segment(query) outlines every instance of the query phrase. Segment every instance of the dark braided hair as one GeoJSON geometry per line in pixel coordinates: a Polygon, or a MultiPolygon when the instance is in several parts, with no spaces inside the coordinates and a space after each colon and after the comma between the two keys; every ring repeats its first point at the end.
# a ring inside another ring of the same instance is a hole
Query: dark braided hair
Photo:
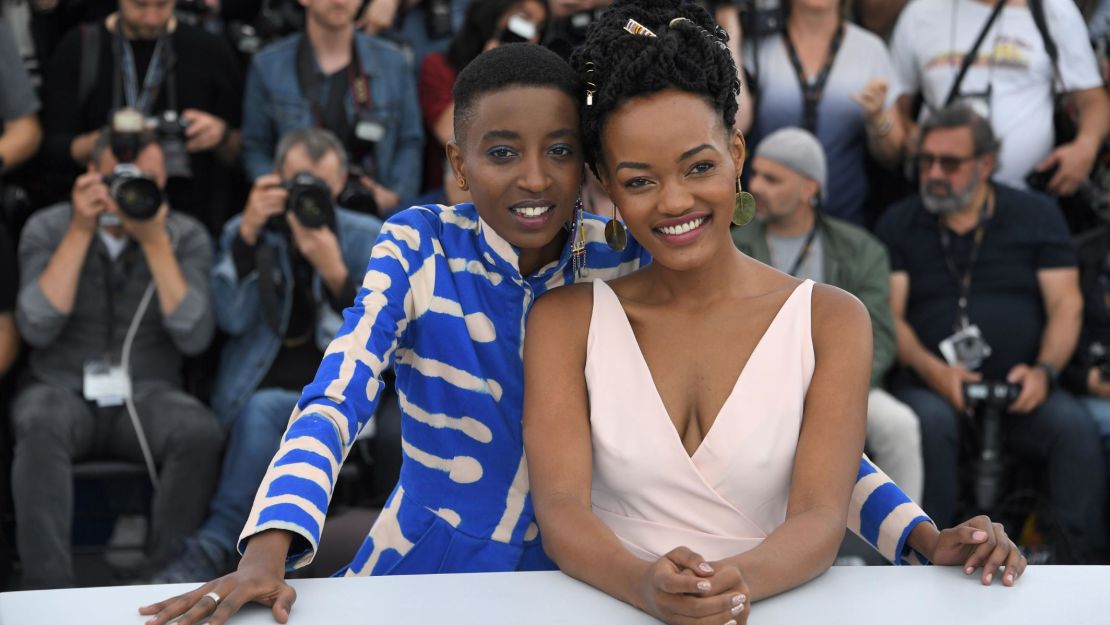
{"type": "Polygon", "coordinates": [[[582,134],[586,160],[596,176],[601,157],[600,138],[607,116],[628,99],[674,88],[705,97],[720,114],[725,127],[731,130],[734,126],[739,88],[736,66],[726,44],[728,36],[714,21],[706,10],[689,0],[617,0],[589,30],[586,41],[572,53],[571,63],[589,90],[593,91],[591,106],[580,106],[582,134]],[[630,18],[654,32],[656,37],[630,34],[624,28],[630,18]],[[673,24],[674,18],[687,18],[673,24]]]}

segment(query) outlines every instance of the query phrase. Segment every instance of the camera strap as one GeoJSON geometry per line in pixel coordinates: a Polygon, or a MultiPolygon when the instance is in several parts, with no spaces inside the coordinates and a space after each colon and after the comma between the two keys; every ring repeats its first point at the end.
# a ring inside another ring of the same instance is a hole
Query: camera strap
{"type": "Polygon", "coordinates": [[[990,220],[994,203],[994,194],[993,189],[988,189],[988,194],[980,208],[978,221],[973,238],[973,246],[969,255],[967,266],[962,274],[958,270],[952,247],[950,231],[938,220],[938,229],[946,266],[959,288],[957,331],[968,328],[970,324],[969,311],[969,297],[973,271],[979,257],[987,226],[990,220]]]}
{"type": "Polygon", "coordinates": [[[783,40],[786,47],[791,64],[795,72],[803,98],[802,127],[814,134],[817,133],[818,107],[823,97],[825,88],[844,36],[844,24],[841,20],[831,42],[825,59],[813,82],[807,80],[800,58],[793,43],[788,28],[783,34],[783,40]]]}
{"type": "Polygon", "coordinates": [[[818,224],[815,216],[815,222],[808,235],[802,247],[788,274],[795,277],[811,251],[814,242],[818,233],[818,224]]]}
{"type": "Polygon", "coordinates": [[[991,13],[978,35],[972,47],[964,57],[960,67],[947,95],[944,102],[945,107],[951,105],[955,100],[959,92],[960,86],[966,74],[975,60],[979,50],[983,43],[991,27],[1000,14],[1007,0],[997,0],[991,13]]]}
{"type": "Polygon", "coordinates": [[[164,32],[158,38],[143,80],[140,92],[134,53],[130,42],[123,36],[122,28],[117,26],[115,39],[117,56],[120,62],[119,69],[122,75],[123,93],[127,106],[140,111],[146,116],[150,113],[166,72],[166,64],[162,59],[168,47],[168,34],[164,32]]]}

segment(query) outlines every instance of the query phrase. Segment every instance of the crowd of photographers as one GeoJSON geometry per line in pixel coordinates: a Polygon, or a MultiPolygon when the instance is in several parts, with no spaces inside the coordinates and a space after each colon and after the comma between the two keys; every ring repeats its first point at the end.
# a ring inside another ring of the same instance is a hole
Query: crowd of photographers
{"type": "MultiPolygon", "coordinates": [[[[454,76],[480,53],[503,42],[534,41],[567,56],[608,0],[0,0],[0,412],[3,416],[0,479],[11,484],[11,505],[0,506],[5,528],[12,526],[24,588],[64,587],[76,583],[71,554],[75,462],[112,457],[143,465],[155,485],[142,579],[157,582],[202,581],[234,569],[236,539],[301,389],[310,379],[358,286],[383,219],[411,204],[466,202],[444,160],[444,145],[452,138],[454,76]]],[[[1110,462],[1110,229],[1110,160],[1104,149],[1110,129],[1106,50],[1110,0],[1077,5],[1073,0],[742,0],[710,3],[744,77],[737,123],[752,150],[744,182],[756,197],[761,221],[733,234],[741,250],[784,271],[839,286],[861,298],[871,313],[875,348],[867,443],[870,455],[943,527],[972,510],[1012,523],[1033,561],[1092,562],[1108,558],[1106,465],[1110,462]]],[[[382,419],[383,454],[399,458],[399,435],[382,419]]],[[[583,198],[594,213],[612,208],[590,180],[583,198]]]]}

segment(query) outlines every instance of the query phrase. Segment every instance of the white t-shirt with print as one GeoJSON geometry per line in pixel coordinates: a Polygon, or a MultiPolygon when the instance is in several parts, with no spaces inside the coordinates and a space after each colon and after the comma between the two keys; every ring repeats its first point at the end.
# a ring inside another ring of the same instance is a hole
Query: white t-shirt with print
{"type": "MultiPolygon", "coordinates": [[[[1054,68],[1028,7],[1006,7],[993,23],[960,87],[961,96],[980,96],[980,103],[986,103],[993,129],[1002,143],[996,180],[1024,189],[1026,175],[1051,152],[1055,141],[1053,126],[1054,68]]],[[[993,4],[970,0],[913,0],[899,17],[890,45],[896,75],[901,84],[896,91],[922,94],[927,105],[922,112],[942,106],[966,53],[970,50],[993,8],[993,4]]],[[[1102,83],[1085,24],[1073,0],[1042,0],[1048,29],[1058,49],[1060,77],[1057,87],[1062,93],[1100,87],[1102,83]]]]}

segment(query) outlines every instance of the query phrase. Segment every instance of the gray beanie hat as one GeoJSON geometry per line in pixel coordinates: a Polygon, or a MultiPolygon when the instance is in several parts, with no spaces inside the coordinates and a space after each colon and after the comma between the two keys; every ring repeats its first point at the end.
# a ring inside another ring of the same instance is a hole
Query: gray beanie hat
{"type": "Polygon", "coordinates": [[[801,128],[789,127],[780,129],[766,136],[757,146],[754,156],[765,158],[790,168],[804,177],[814,180],[818,183],[820,199],[825,202],[827,194],[827,167],[825,154],[822,146],[813,134],[801,128]]]}

